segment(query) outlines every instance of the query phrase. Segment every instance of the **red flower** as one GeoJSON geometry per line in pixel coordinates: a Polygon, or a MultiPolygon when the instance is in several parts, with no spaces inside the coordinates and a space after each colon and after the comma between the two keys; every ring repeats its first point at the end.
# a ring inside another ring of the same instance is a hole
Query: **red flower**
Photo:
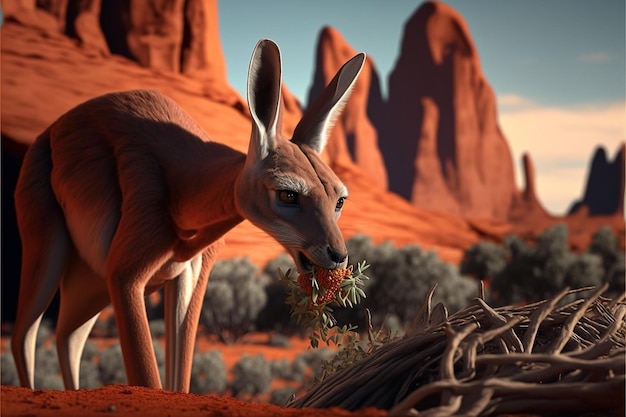
{"type": "MultiPolygon", "coordinates": [[[[352,274],[352,266],[349,267],[330,270],[321,268],[314,268],[315,278],[318,284],[319,288],[317,300],[311,304],[321,305],[326,304],[332,301],[336,298],[336,293],[344,279],[349,278],[352,274]]],[[[311,273],[298,275],[298,283],[305,293],[311,298],[313,290],[312,285],[311,273]]]]}

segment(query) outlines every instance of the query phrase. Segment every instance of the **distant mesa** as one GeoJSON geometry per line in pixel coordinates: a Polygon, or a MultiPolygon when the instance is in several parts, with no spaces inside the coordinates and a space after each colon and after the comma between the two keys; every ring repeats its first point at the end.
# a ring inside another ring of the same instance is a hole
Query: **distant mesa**
{"type": "Polygon", "coordinates": [[[584,193],[581,199],[573,203],[567,214],[575,214],[585,207],[588,215],[612,215],[618,213],[624,213],[624,191],[626,187],[625,180],[625,163],[626,145],[622,143],[613,161],[609,161],[606,151],[604,147],[598,147],[595,152],[591,161],[588,177],[584,193]]]}
{"type": "MultiPolygon", "coordinates": [[[[372,184],[383,185],[382,177],[386,179],[387,188],[421,209],[475,219],[481,218],[522,224],[535,221],[545,227],[560,220],[547,212],[539,200],[536,190],[536,179],[531,154],[525,154],[522,160],[525,178],[525,190],[519,190],[515,183],[513,158],[509,145],[497,122],[497,107],[494,92],[482,72],[478,53],[466,23],[460,14],[447,5],[437,2],[424,2],[405,23],[399,56],[389,78],[389,98],[382,98],[378,74],[373,63],[364,70],[351,102],[338,123],[329,152],[331,161],[351,160],[371,175],[372,184]],[[347,121],[358,121],[358,130],[345,128],[347,121]]],[[[604,151],[596,152],[584,197],[573,206],[568,214],[579,213],[575,216],[624,216],[624,147],[613,162],[608,162],[604,151]],[[584,204],[585,211],[578,210],[584,204]]],[[[356,53],[336,30],[324,27],[319,36],[315,75],[310,95],[316,95],[342,63],[356,53]]]]}
{"type": "MultiPolygon", "coordinates": [[[[512,204],[517,197],[511,151],[497,124],[496,101],[494,93],[483,75],[477,51],[466,23],[456,11],[442,3],[428,2],[421,5],[405,24],[399,56],[389,78],[389,99],[376,104],[378,108],[370,107],[370,117],[378,133],[378,142],[385,162],[389,189],[403,197],[419,208],[467,217],[506,220],[512,204]]],[[[379,93],[375,91],[369,94],[376,97],[379,93]]]]}

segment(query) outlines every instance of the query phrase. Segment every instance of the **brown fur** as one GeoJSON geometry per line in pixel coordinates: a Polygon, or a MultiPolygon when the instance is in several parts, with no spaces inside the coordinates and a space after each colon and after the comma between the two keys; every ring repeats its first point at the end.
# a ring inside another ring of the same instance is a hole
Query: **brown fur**
{"type": "Polygon", "coordinates": [[[337,202],[348,191],[319,155],[325,144],[330,126],[348,96],[365,58],[362,54],[346,63],[311,112],[306,112],[292,142],[280,137],[280,52],[273,42],[263,39],[256,47],[251,61],[248,89],[253,125],[248,156],[214,141],[173,101],[157,92],[140,90],[108,94],[84,103],[66,113],[39,137],[25,156],[15,195],[20,233],[24,249],[17,318],[12,339],[12,349],[22,385],[33,387],[35,339],[40,319],[58,287],[62,293],[57,335],[58,353],[66,389],[78,388],[78,369],[83,346],[97,316],[109,302],[113,304],[129,385],[161,387],[145,310],[144,295],[165,287],[166,347],[166,389],[188,391],[197,324],[210,270],[223,243],[222,235],[246,218],[276,238],[292,254],[300,271],[311,264],[326,268],[344,267],[348,259],[343,238],[337,226],[337,202]],[[281,204],[277,192],[294,184],[300,192],[297,205],[281,204]]]}

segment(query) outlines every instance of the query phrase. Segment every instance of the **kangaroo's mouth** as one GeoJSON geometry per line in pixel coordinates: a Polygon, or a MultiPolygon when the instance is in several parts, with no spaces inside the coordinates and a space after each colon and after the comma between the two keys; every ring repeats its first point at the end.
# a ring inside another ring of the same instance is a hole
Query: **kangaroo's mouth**
{"type": "Polygon", "coordinates": [[[302,270],[301,272],[309,272],[313,270],[314,265],[306,256],[302,251],[298,251],[298,263],[299,263],[302,270]]]}

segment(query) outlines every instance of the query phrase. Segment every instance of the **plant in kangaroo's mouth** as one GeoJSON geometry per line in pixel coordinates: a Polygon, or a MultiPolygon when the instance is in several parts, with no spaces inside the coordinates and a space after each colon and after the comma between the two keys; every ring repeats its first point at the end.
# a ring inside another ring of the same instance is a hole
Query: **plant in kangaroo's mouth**
{"type": "Polygon", "coordinates": [[[333,315],[333,310],[332,306],[353,307],[360,303],[366,296],[362,288],[365,280],[370,279],[363,273],[370,266],[365,261],[356,264],[356,272],[352,266],[331,270],[313,267],[312,271],[299,275],[295,280],[290,276],[292,271],[288,270],[285,274],[279,269],[280,280],[288,285],[290,291],[285,303],[291,306],[291,315],[296,318],[297,324],[311,330],[310,340],[312,348],[318,348],[320,340],[328,345],[333,344],[338,345],[346,336],[354,338],[356,327],[351,325],[338,327],[337,322],[333,315]]]}

